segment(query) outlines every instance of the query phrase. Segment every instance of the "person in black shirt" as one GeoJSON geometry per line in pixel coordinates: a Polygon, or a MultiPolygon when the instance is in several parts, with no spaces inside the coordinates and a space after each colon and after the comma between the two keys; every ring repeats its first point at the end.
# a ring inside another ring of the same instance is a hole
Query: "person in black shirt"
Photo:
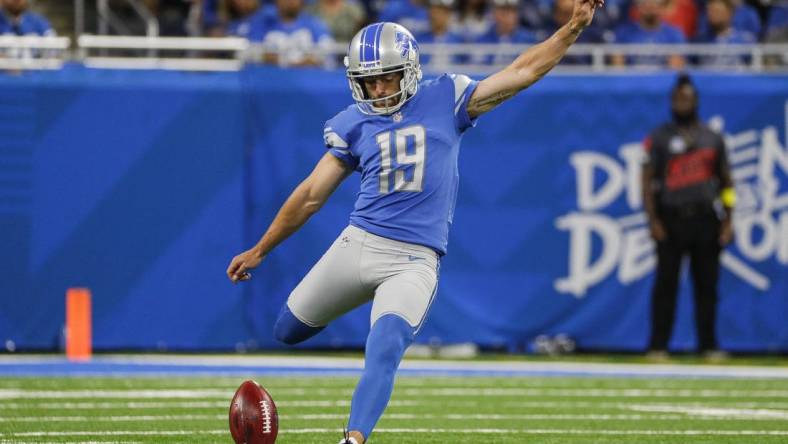
{"type": "Polygon", "coordinates": [[[698,91],[688,75],[682,73],[672,91],[671,98],[672,121],[656,128],[644,142],[648,156],[643,168],[643,198],[652,238],[656,241],[658,262],[652,298],[649,356],[656,359],[665,359],[674,321],[680,270],[683,256],[689,255],[691,276],[693,282],[698,350],[708,358],[717,360],[725,355],[718,350],[716,334],[717,284],[719,272],[719,255],[722,248],[732,240],[731,214],[735,196],[723,138],[702,123],[698,117],[698,91]]]}

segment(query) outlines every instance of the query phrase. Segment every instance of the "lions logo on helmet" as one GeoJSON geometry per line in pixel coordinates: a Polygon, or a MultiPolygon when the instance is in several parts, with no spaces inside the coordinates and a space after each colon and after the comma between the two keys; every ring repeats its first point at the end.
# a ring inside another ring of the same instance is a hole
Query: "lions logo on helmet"
{"type": "Polygon", "coordinates": [[[414,55],[418,56],[418,46],[414,38],[408,34],[400,32],[396,32],[395,45],[399,48],[401,57],[408,59],[411,57],[411,52],[415,51],[414,55]]]}
{"type": "Polygon", "coordinates": [[[366,114],[387,115],[396,112],[411,98],[417,93],[422,74],[419,62],[419,51],[417,42],[410,32],[399,24],[384,22],[370,25],[359,31],[351,40],[345,60],[347,76],[352,95],[360,111],[366,114]],[[365,77],[374,76],[401,71],[403,76],[400,82],[400,91],[390,96],[374,99],[369,97],[362,83],[365,77]],[[388,103],[388,99],[394,99],[395,104],[390,106],[373,106],[373,103],[388,103]]]}

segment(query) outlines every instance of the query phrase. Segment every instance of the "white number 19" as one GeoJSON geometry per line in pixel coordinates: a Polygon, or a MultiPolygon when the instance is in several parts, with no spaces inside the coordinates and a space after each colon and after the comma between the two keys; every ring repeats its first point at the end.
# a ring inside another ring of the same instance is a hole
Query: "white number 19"
{"type": "MultiPolygon", "coordinates": [[[[400,169],[395,171],[394,180],[394,191],[422,192],[425,157],[426,133],[424,127],[418,125],[399,129],[394,132],[396,155],[396,163],[402,166],[414,165],[412,180],[406,180],[405,171],[400,169]],[[414,153],[407,153],[408,138],[413,138],[414,153]]],[[[377,135],[376,140],[379,146],[381,154],[381,168],[379,180],[379,190],[381,194],[387,194],[389,190],[390,176],[392,171],[391,152],[391,132],[388,131],[377,135]]]]}

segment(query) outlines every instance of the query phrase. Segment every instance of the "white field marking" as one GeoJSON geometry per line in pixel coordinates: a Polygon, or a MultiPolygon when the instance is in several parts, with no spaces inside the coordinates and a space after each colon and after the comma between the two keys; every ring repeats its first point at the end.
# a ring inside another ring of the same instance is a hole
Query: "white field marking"
{"type": "MultiPolygon", "coordinates": [[[[620,414],[613,415],[599,414],[579,414],[575,415],[569,414],[447,414],[443,415],[425,414],[411,414],[389,413],[382,417],[387,420],[417,420],[421,419],[464,420],[597,420],[601,421],[622,420],[673,420],[684,419],[687,417],[680,415],[642,415],[620,414]]],[[[331,420],[346,419],[348,415],[338,414],[301,414],[297,415],[280,415],[281,419],[318,420],[331,420]]]]}
{"type": "MultiPolygon", "coordinates": [[[[559,434],[586,435],[632,436],[702,436],[706,435],[715,436],[788,436],[788,430],[608,430],[586,429],[509,429],[487,428],[455,429],[407,428],[382,428],[374,430],[376,433],[423,434],[510,434],[536,435],[559,434]]],[[[225,429],[215,429],[211,430],[185,430],[151,431],[59,431],[33,432],[17,432],[0,434],[5,437],[90,436],[98,435],[109,436],[173,436],[196,435],[224,435],[229,432],[225,429]]],[[[280,430],[281,434],[337,433],[342,430],[335,428],[305,428],[280,430]]]]}
{"type": "MultiPolygon", "coordinates": [[[[141,444],[141,441],[96,441],[92,440],[88,441],[83,441],[81,440],[76,442],[79,444],[141,444]]],[[[40,441],[28,442],[13,440],[14,441],[0,440],[0,444],[62,444],[62,441],[56,442],[46,442],[40,441]]]]}
{"type": "MultiPolygon", "coordinates": [[[[388,420],[417,420],[421,419],[462,420],[583,420],[606,421],[675,420],[686,419],[686,415],[694,416],[700,420],[720,421],[725,420],[771,420],[788,419],[788,412],[764,410],[718,409],[703,408],[694,410],[688,409],[678,409],[684,415],[674,414],[653,414],[649,415],[635,414],[448,414],[444,415],[393,413],[386,414],[384,418],[388,420]]],[[[71,416],[4,417],[0,417],[0,422],[22,423],[46,421],[51,422],[115,422],[160,421],[217,420],[226,420],[227,414],[216,414],[214,415],[131,415],[97,417],[71,416]]],[[[279,415],[280,419],[289,420],[338,420],[347,419],[347,414],[295,414],[293,415],[279,415]]],[[[632,410],[647,412],[675,412],[677,409],[663,408],[658,409],[645,406],[641,408],[632,408],[632,410]]]]}
{"type": "MultiPolygon", "coordinates": [[[[223,409],[229,407],[229,401],[202,401],[186,402],[182,401],[164,402],[42,402],[25,403],[21,402],[0,402],[0,410],[18,410],[22,409],[53,410],[129,409],[223,409]]],[[[565,409],[584,409],[588,408],[632,410],[633,404],[616,402],[569,401],[506,401],[496,404],[501,407],[512,408],[565,409]]],[[[711,409],[739,408],[744,409],[751,408],[788,409],[788,402],[732,402],[728,405],[715,405],[707,403],[690,402],[677,405],[682,408],[711,409]]],[[[301,407],[328,408],[336,407],[341,408],[350,407],[350,400],[284,400],[275,402],[279,408],[301,407]]],[[[445,405],[445,401],[438,399],[434,400],[390,400],[388,408],[407,408],[411,407],[445,405]]],[[[490,404],[488,402],[468,400],[454,400],[451,404],[456,407],[463,407],[474,408],[490,404]]],[[[666,411],[673,412],[675,404],[649,404],[657,407],[665,406],[666,411]]]]}
{"type": "MultiPolygon", "coordinates": [[[[146,402],[41,402],[31,403],[9,402],[0,402],[0,410],[39,409],[56,410],[79,409],[173,409],[181,408],[196,409],[206,409],[229,408],[229,401],[205,401],[185,402],[181,401],[165,402],[146,402]]],[[[339,407],[350,407],[351,400],[285,400],[283,401],[275,401],[278,407],[318,407],[322,408],[339,407]]],[[[424,405],[434,405],[438,402],[427,402],[400,400],[393,400],[388,403],[388,407],[408,407],[424,405]]]]}
{"type": "MultiPolygon", "coordinates": [[[[570,362],[521,362],[441,360],[410,360],[406,359],[399,368],[410,370],[427,370],[433,372],[445,371],[449,373],[458,371],[491,372],[559,373],[576,372],[583,375],[632,375],[655,376],[659,375],[734,378],[744,377],[751,378],[788,378],[788,368],[759,366],[730,366],[659,364],[637,364],[570,362]]],[[[103,355],[92,359],[94,363],[136,364],[140,365],[159,364],[174,366],[198,366],[210,371],[212,367],[227,366],[277,368],[281,367],[334,370],[338,369],[362,370],[364,363],[363,358],[332,358],[324,356],[315,357],[278,355],[258,356],[221,355],[207,356],[155,355],[103,355]]],[[[9,355],[0,357],[0,365],[7,363],[16,364],[20,363],[39,364],[67,362],[62,357],[49,355],[9,355]]],[[[434,377],[442,376],[436,373],[434,377]]]]}
{"type": "MultiPolygon", "coordinates": [[[[650,415],[638,414],[448,414],[442,415],[426,414],[389,413],[383,417],[388,420],[417,420],[421,419],[462,420],[585,420],[608,421],[672,420],[687,419],[685,415],[669,414],[665,415],[655,414],[650,415]]],[[[0,417],[0,422],[25,423],[45,421],[50,422],[123,422],[146,421],[178,421],[201,420],[227,420],[227,414],[209,415],[131,415],[92,417],[80,416],[47,416],[25,417],[0,417]]],[[[293,415],[278,415],[281,420],[347,420],[347,414],[295,414],[293,415]]],[[[729,418],[719,418],[713,417],[712,420],[726,420],[729,418]]]]}
{"type": "Polygon", "coordinates": [[[215,390],[211,389],[197,390],[181,390],[159,389],[135,390],[35,390],[13,389],[0,389],[0,399],[12,399],[27,398],[50,399],[95,398],[129,398],[150,399],[163,398],[167,399],[178,398],[192,399],[199,398],[214,398],[231,399],[233,395],[233,390],[215,390]]]}
{"type": "Polygon", "coordinates": [[[137,431],[120,431],[116,430],[110,431],[105,430],[89,431],[57,431],[35,432],[26,432],[0,433],[0,437],[37,437],[60,436],[93,436],[97,435],[108,436],[172,436],[195,435],[221,435],[228,434],[230,431],[223,429],[215,429],[211,430],[180,430],[158,431],[145,430],[137,431]]]}
{"type": "MultiPolygon", "coordinates": [[[[788,398],[788,390],[667,389],[599,389],[591,388],[569,389],[548,389],[469,387],[467,388],[411,389],[398,390],[395,395],[416,397],[435,396],[447,396],[522,397],[532,396],[549,397],[625,397],[736,398],[748,397],[769,398],[788,398]]],[[[0,389],[0,399],[57,399],[94,398],[169,399],[176,398],[183,399],[210,398],[231,399],[233,391],[207,389],[203,390],[175,390],[163,389],[141,390],[42,390],[0,389]]],[[[290,396],[334,396],[349,397],[352,393],[352,389],[283,389],[270,392],[276,398],[290,396]]]]}
{"type": "MultiPolygon", "coordinates": [[[[607,430],[585,429],[499,429],[491,428],[469,429],[420,429],[398,428],[375,429],[375,433],[420,434],[424,433],[431,434],[512,434],[535,435],[550,435],[554,434],[628,436],[702,436],[706,435],[719,436],[788,436],[788,430],[607,430]]],[[[280,433],[289,434],[325,433],[337,432],[337,429],[314,429],[297,429],[280,431],[280,433]]]]}
{"type": "Polygon", "coordinates": [[[4,402],[0,402],[0,410],[36,409],[44,410],[101,409],[154,409],[165,408],[172,409],[177,408],[200,409],[208,409],[225,408],[229,407],[229,401],[208,401],[182,402],[177,401],[173,402],[44,402],[26,403],[14,402],[8,403],[4,402]]]}
{"type": "Polygon", "coordinates": [[[677,412],[692,416],[707,417],[718,417],[728,419],[750,419],[779,420],[783,419],[788,420],[788,411],[774,410],[760,408],[758,409],[749,409],[730,407],[715,407],[705,406],[701,407],[693,406],[669,405],[630,405],[627,409],[642,412],[669,412],[673,413],[677,412]]]}
{"type": "Polygon", "coordinates": [[[788,398],[788,390],[743,390],[739,389],[733,390],[711,389],[596,389],[592,388],[584,389],[533,389],[511,388],[449,388],[447,389],[408,389],[396,391],[395,394],[399,396],[467,396],[471,395],[489,397],[525,397],[530,396],[553,397],[667,397],[698,398],[718,397],[722,398],[763,397],[788,398]]]}
{"type": "Polygon", "coordinates": [[[177,421],[200,420],[227,420],[228,414],[215,414],[213,415],[132,415],[91,417],[83,416],[47,416],[25,417],[0,417],[0,422],[21,423],[46,421],[49,422],[122,422],[145,421],[177,421]]]}
{"type": "MultiPolygon", "coordinates": [[[[504,408],[526,408],[549,409],[560,409],[565,410],[594,408],[597,409],[609,409],[630,410],[631,404],[624,402],[567,401],[566,401],[506,401],[497,403],[494,405],[504,408]]],[[[679,405],[690,408],[727,408],[731,407],[742,408],[757,408],[788,409],[788,403],[784,402],[737,402],[731,401],[727,404],[715,405],[708,403],[687,402],[679,405]]],[[[466,407],[471,408],[488,405],[488,402],[467,400],[453,400],[450,404],[454,407],[466,407]]],[[[422,401],[417,403],[417,406],[426,406],[445,405],[445,401],[436,400],[434,401],[422,401]]],[[[661,404],[658,403],[650,405],[674,405],[676,404],[661,404]]]]}

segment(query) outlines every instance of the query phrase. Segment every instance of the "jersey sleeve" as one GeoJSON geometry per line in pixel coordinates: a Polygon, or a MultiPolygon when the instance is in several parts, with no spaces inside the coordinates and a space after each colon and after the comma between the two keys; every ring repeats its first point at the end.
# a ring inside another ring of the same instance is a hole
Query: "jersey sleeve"
{"type": "Polygon", "coordinates": [[[477,119],[470,117],[467,110],[467,106],[471,96],[479,83],[465,75],[451,74],[449,76],[453,83],[454,95],[454,108],[453,110],[456,124],[460,134],[470,127],[475,126],[477,119]]]}
{"type": "Polygon", "coordinates": [[[330,153],[339,159],[349,167],[357,171],[360,171],[359,158],[351,151],[351,135],[353,124],[348,120],[347,111],[343,111],[333,118],[327,121],[324,127],[323,135],[325,144],[330,153]]]}

